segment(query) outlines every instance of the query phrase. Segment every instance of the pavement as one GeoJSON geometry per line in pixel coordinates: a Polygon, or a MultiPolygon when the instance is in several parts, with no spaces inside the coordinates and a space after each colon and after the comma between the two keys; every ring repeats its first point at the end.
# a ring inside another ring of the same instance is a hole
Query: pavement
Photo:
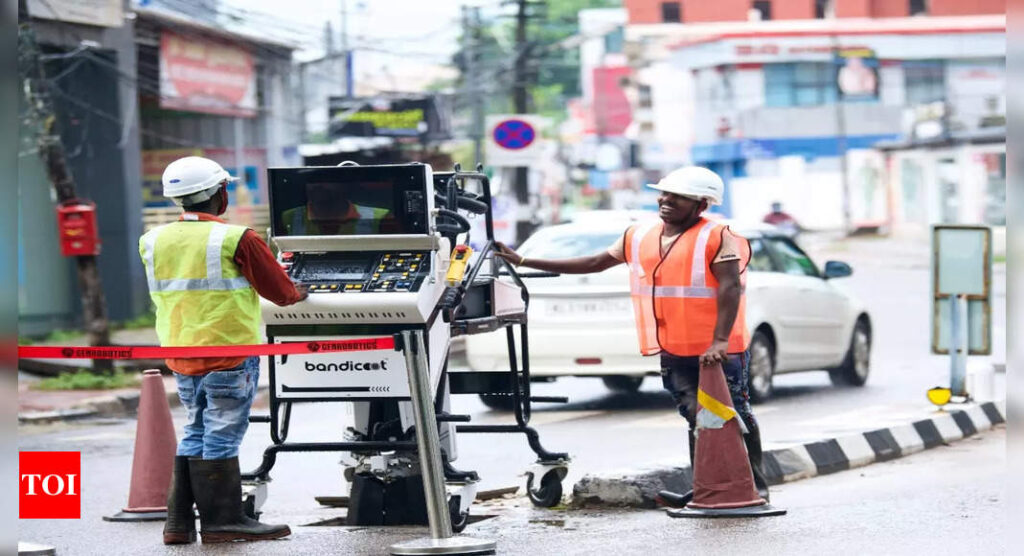
{"type": "MultiPolygon", "coordinates": [[[[832,554],[841,556],[866,554],[915,555],[1008,554],[1007,534],[1011,532],[1005,512],[1010,499],[1005,486],[1007,466],[1005,429],[1001,427],[956,443],[869,467],[783,485],[773,489],[773,505],[788,510],[786,516],[754,519],[671,520],[660,510],[608,508],[588,509],[536,509],[520,498],[505,498],[474,505],[476,519],[462,535],[495,541],[500,555],[637,555],[690,553],[705,554],[832,554]]],[[[165,547],[159,543],[161,523],[111,523],[98,520],[25,520],[18,526],[21,540],[55,546],[57,555],[184,554],[247,554],[370,555],[387,554],[390,544],[426,537],[424,527],[351,527],[334,525],[340,517],[339,510],[326,508],[303,514],[285,514],[272,510],[263,517],[266,522],[288,522],[294,532],[289,538],[270,542],[165,547]]]]}
{"type": "MultiPolygon", "coordinates": [[[[955,442],[1005,424],[1005,404],[992,402],[963,404],[932,412],[925,418],[861,432],[834,437],[825,436],[818,440],[765,451],[763,465],[768,485],[776,485],[848,470],[895,459],[955,442]]],[[[686,456],[667,461],[615,471],[586,475],[573,486],[572,502],[575,507],[612,506],[651,508],[656,507],[655,498],[659,490],[682,492],[692,489],[693,472],[686,456]]]]}

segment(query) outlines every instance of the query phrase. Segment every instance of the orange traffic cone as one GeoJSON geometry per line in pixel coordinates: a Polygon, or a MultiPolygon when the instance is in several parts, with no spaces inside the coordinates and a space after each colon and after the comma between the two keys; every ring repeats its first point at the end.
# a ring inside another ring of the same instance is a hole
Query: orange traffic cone
{"type": "Polygon", "coordinates": [[[146,370],[143,374],[138,412],[138,418],[128,504],[123,510],[114,515],[102,517],[107,521],[156,521],[166,519],[166,505],[177,442],[164,384],[159,370],[146,370]]]}
{"type": "Polygon", "coordinates": [[[787,510],[774,508],[758,495],[742,436],[744,427],[732,403],[727,383],[720,364],[701,366],[698,385],[698,404],[696,418],[696,442],[693,475],[693,500],[684,508],[668,510],[668,514],[673,517],[756,517],[785,514],[787,510]]]}

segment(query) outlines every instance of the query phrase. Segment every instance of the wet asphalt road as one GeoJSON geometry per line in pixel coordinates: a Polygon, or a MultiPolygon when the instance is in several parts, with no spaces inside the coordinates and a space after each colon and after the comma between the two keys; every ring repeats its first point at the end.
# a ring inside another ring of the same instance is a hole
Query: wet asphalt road
{"type": "MultiPolygon", "coordinates": [[[[733,554],[883,554],[890,555],[1006,554],[1005,476],[1006,472],[1005,429],[999,428],[946,447],[941,447],[894,461],[775,487],[772,504],[789,510],[787,516],[746,520],[733,519],[699,520],[670,519],[659,511],[542,510],[529,507],[521,498],[476,505],[478,514],[496,516],[470,525],[464,534],[498,541],[499,554],[517,555],[733,554]]],[[[329,516],[329,510],[298,515],[269,512],[268,521],[285,517],[293,526],[293,537],[281,541],[227,545],[164,547],[159,544],[160,523],[113,524],[91,519],[74,522],[21,522],[21,539],[43,540],[58,547],[58,554],[342,554],[347,555],[384,554],[391,543],[423,537],[425,528],[392,528],[307,527],[299,525],[329,516]]],[[[90,491],[95,465],[85,466],[87,504],[119,497],[90,491]]]]}

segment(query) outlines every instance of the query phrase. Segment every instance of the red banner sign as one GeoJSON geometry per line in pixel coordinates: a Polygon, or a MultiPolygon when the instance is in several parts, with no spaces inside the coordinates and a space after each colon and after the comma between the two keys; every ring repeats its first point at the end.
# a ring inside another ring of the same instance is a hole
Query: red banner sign
{"type": "Polygon", "coordinates": [[[175,358],[232,357],[337,352],[351,352],[395,349],[394,337],[380,337],[326,341],[298,342],[271,344],[185,347],[132,346],[87,347],[81,346],[18,346],[18,358],[90,359],[150,359],[175,358]]]}
{"type": "Polygon", "coordinates": [[[160,60],[160,104],[162,108],[236,116],[251,117],[256,115],[256,82],[253,58],[249,52],[236,46],[194,37],[186,37],[164,30],[161,35],[160,60]]]}

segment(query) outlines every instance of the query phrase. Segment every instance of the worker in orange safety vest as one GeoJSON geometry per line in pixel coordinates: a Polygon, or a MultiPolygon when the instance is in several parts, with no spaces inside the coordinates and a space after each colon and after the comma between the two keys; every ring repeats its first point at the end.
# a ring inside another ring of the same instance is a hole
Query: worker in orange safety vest
{"type": "MultiPolygon", "coordinates": [[[[759,427],[749,404],[748,377],[750,335],[745,322],[745,270],[750,258],[749,242],[720,223],[701,216],[711,204],[721,204],[724,192],[724,183],[718,175],[706,168],[690,166],[675,170],[650,187],[661,191],[658,201],[660,219],[631,226],[608,250],[593,255],[564,259],[525,258],[502,243],[497,243],[496,255],[518,266],[566,274],[582,274],[599,272],[625,262],[630,268],[630,285],[640,350],[643,355],[660,354],[663,385],[672,395],[680,413],[689,423],[689,450],[692,463],[694,457],[698,378],[701,365],[721,364],[732,396],[732,401],[745,430],[744,439],[759,494],[767,500],[768,490],[761,465],[762,453],[759,427]]],[[[664,505],[683,508],[692,498],[692,491],[685,493],[662,491],[657,498],[664,505]]]]}

